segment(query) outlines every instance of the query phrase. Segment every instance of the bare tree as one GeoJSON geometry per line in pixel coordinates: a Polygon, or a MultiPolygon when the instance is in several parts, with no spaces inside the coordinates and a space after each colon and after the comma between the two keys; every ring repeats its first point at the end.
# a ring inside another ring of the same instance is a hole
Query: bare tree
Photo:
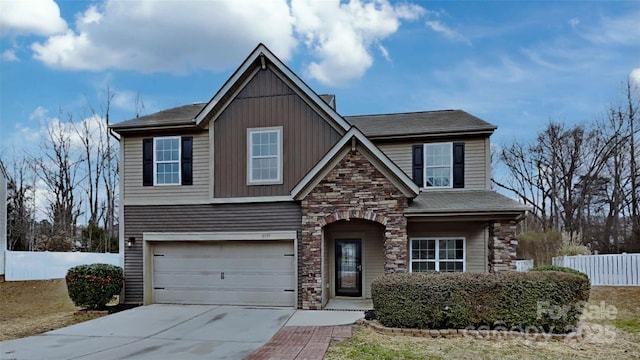
{"type": "Polygon", "coordinates": [[[640,173],[637,162],[637,150],[636,141],[638,137],[637,133],[639,130],[635,123],[638,115],[637,110],[640,105],[640,94],[638,90],[638,86],[634,84],[627,78],[626,87],[626,109],[627,107],[626,118],[628,126],[630,157],[629,161],[630,173],[630,199],[632,231],[632,235],[627,247],[627,251],[640,252],[640,205],[638,204],[640,196],[640,173]]]}
{"type": "MultiPolygon", "coordinates": [[[[104,228],[109,238],[117,238],[118,232],[116,227],[118,220],[117,204],[119,188],[119,173],[118,142],[112,138],[109,132],[111,102],[114,95],[107,87],[107,98],[103,108],[105,122],[104,133],[105,137],[102,161],[102,183],[105,189],[105,199],[102,205],[104,209],[104,228]]],[[[105,251],[113,251],[112,241],[105,242],[105,251]]],[[[136,104],[143,102],[138,94],[136,97],[136,104]]]]}
{"type": "Polygon", "coordinates": [[[531,146],[518,141],[514,141],[499,152],[499,160],[506,166],[508,173],[508,178],[504,181],[499,180],[494,177],[492,180],[498,186],[511,191],[524,203],[531,206],[533,210],[531,213],[539,223],[542,229],[546,231],[553,228],[553,224],[548,215],[548,193],[543,183],[544,173],[545,169],[541,167],[542,161],[539,156],[541,154],[531,151],[531,146]]]}
{"type": "Polygon", "coordinates": [[[79,185],[83,179],[79,178],[79,169],[83,161],[82,157],[74,153],[70,137],[70,132],[65,129],[64,124],[55,124],[48,127],[48,133],[41,146],[41,156],[33,157],[31,163],[35,172],[45,185],[49,194],[49,205],[46,212],[50,219],[53,227],[53,235],[60,238],[60,241],[73,242],[78,218],[81,214],[82,199],[75,196],[79,185]]]}
{"type": "Polygon", "coordinates": [[[626,82],[622,104],[609,107],[606,118],[595,122],[570,125],[552,121],[538,134],[534,143],[513,142],[499,151],[500,159],[508,171],[509,177],[505,180],[493,180],[495,184],[514,193],[524,202],[532,206],[534,218],[543,231],[560,230],[571,239],[587,244],[593,249],[605,252],[630,251],[640,251],[640,175],[638,167],[638,142],[637,110],[640,103],[637,86],[626,82]]]}
{"type": "Polygon", "coordinates": [[[18,251],[31,249],[33,236],[34,206],[33,207],[34,196],[33,175],[30,171],[27,161],[23,158],[18,159],[14,158],[11,167],[7,167],[4,162],[0,161],[8,173],[6,207],[7,205],[7,249],[18,251]]]}

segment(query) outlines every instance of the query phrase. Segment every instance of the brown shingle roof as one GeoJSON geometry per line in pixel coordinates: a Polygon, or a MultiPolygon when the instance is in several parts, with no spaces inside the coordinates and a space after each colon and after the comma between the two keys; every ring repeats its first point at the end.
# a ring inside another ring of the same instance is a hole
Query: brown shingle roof
{"type": "Polygon", "coordinates": [[[348,122],[356,126],[369,138],[401,138],[427,136],[436,136],[452,134],[483,133],[492,133],[497,127],[487,122],[465,112],[461,110],[442,110],[440,111],[432,111],[405,113],[381,114],[350,116],[344,117],[348,122]]]}
{"type": "Polygon", "coordinates": [[[194,104],[186,105],[165,110],[148,115],[114,124],[109,126],[117,132],[121,130],[145,129],[150,128],[173,126],[184,126],[193,125],[195,128],[194,118],[206,104],[202,103],[198,103],[194,104]]]}
{"type": "Polygon", "coordinates": [[[478,214],[487,213],[523,213],[530,208],[494,191],[488,190],[453,190],[449,191],[423,191],[411,202],[406,212],[407,214],[430,213],[438,214],[443,213],[448,213],[452,214],[457,213],[463,214],[468,213],[474,213],[478,214]]]}

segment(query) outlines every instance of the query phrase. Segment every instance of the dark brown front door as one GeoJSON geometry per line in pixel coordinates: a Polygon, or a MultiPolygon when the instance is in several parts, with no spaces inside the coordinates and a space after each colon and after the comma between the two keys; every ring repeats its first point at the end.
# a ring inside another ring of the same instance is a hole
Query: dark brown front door
{"type": "Polygon", "coordinates": [[[336,276],[336,296],[351,296],[358,297],[362,296],[362,276],[361,253],[361,239],[336,239],[335,244],[335,248],[336,260],[335,258],[336,270],[335,272],[336,276]]]}

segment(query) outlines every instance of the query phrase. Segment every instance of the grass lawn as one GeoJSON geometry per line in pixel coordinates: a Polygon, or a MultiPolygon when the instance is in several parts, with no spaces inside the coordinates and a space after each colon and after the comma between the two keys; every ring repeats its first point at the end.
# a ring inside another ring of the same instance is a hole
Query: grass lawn
{"type": "Polygon", "coordinates": [[[73,303],[68,296],[66,284],[63,279],[54,279],[56,280],[0,282],[0,341],[24,337],[41,333],[99,317],[101,315],[73,315],[79,309],[73,303]]]}
{"type": "Polygon", "coordinates": [[[489,340],[466,338],[437,339],[382,335],[368,328],[359,327],[351,339],[331,345],[325,359],[333,360],[342,359],[518,359],[640,359],[640,287],[593,287],[591,293],[589,304],[591,319],[582,319],[582,325],[589,335],[583,340],[571,342],[536,342],[524,339],[489,340]],[[612,317],[613,305],[617,313],[612,317]],[[605,312],[595,311],[605,308],[605,312]]]}

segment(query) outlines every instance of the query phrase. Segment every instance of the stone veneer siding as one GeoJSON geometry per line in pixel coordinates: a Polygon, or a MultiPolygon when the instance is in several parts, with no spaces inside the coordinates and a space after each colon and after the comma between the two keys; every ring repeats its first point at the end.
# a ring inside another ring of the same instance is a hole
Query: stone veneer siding
{"type": "Polygon", "coordinates": [[[517,245],[516,230],[516,221],[512,220],[494,221],[489,227],[489,257],[488,261],[489,265],[489,271],[494,272],[510,270],[516,270],[516,249],[517,245]]]}
{"type": "Polygon", "coordinates": [[[302,239],[300,259],[300,283],[303,309],[320,309],[322,304],[322,262],[323,228],[332,222],[354,218],[363,219],[377,222],[385,226],[384,239],[385,264],[385,273],[406,272],[408,259],[407,222],[403,212],[408,205],[408,199],[357,149],[349,152],[306,197],[302,202],[302,239]]]}

